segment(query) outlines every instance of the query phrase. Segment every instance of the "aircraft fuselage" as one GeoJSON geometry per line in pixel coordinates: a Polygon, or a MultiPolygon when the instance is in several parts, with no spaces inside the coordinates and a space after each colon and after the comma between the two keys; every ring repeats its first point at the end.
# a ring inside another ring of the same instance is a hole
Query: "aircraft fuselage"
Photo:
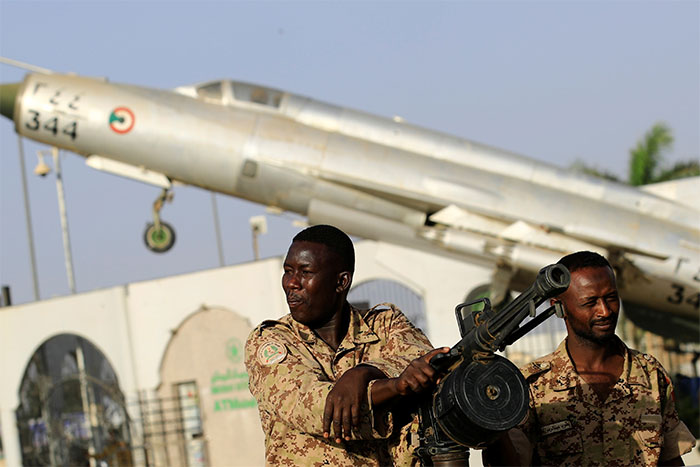
{"type": "Polygon", "coordinates": [[[700,297],[700,211],[686,202],[664,198],[631,187],[582,175],[488,146],[407,124],[399,119],[388,119],[255,85],[226,81],[179,88],[175,92],[146,88],[69,75],[28,74],[17,94],[13,116],[18,134],[89,157],[97,156],[167,176],[169,180],[185,183],[301,214],[312,223],[333,223],[356,235],[497,264],[532,273],[571,251],[588,248],[605,253],[616,265],[625,302],[671,313],[697,322],[700,297]]]}

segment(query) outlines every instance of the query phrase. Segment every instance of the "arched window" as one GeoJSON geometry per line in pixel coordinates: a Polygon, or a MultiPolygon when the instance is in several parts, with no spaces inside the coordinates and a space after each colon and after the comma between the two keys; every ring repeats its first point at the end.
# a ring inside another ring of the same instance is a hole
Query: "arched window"
{"type": "Polygon", "coordinates": [[[62,334],[53,337],[43,343],[32,356],[25,371],[19,391],[20,404],[16,411],[22,454],[22,465],[90,465],[91,457],[99,464],[101,460],[111,466],[131,465],[131,453],[127,414],[124,397],[119,387],[117,376],[102,352],[84,338],[71,334],[62,334]]]}
{"type": "Polygon", "coordinates": [[[368,281],[355,285],[350,291],[348,295],[348,301],[359,308],[369,308],[379,303],[386,302],[396,304],[415,326],[423,330],[424,334],[428,332],[426,314],[423,298],[407,287],[395,281],[383,279],[377,279],[368,281]]]}

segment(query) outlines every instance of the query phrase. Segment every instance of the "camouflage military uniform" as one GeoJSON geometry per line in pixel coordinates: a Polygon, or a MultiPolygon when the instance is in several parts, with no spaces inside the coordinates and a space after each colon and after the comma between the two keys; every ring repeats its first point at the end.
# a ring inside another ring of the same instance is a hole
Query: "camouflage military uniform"
{"type": "Polygon", "coordinates": [[[620,341],[625,353],[622,374],[603,403],[596,393],[577,373],[570,359],[564,339],[555,352],[537,360],[521,369],[529,384],[530,396],[530,411],[527,419],[516,429],[510,431],[509,435],[522,460],[532,454],[536,455],[534,463],[545,465],[580,465],[625,466],[655,465],[661,460],[667,460],[688,452],[695,443],[695,439],[677,415],[671,381],[662,366],[651,356],[628,348],[620,341]],[[663,459],[659,459],[663,449],[663,459]]]}
{"type": "Polygon", "coordinates": [[[413,326],[401,312],[392,305],[363,312],[352,307],[348,333],[335,352],[306,326],[297,322],[289,314],[279,320],[265,321],[251,333],[246,344],[246,366],[250,377],[249,388],[257,401],[263,429],[266,439],[266,463],[275,465],[390,465],[393,461],[402,464],[410,462],[410,450],[406,443],[406,433],[411,424],[411,419],[400,419],[399,414],[373,407],[369,398],[372,382],[368,390],[368,400],[362,405],[360,429],[352,432],[352,439],[339,444],[330,439],[324,439],[322,419],[327,396],[334,384],[343,373],[361,363],[374,366],[390,377],[397,377],[413,359],[420,357],[432,349],[429,341],[421,331],[413,326]],[[400,454],[404,456],[399,462],[395,461],[400,454]]]}

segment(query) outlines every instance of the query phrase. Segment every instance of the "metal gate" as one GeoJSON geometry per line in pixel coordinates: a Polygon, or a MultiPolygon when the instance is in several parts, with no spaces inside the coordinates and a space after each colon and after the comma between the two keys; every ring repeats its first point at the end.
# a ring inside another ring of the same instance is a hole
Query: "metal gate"
{"type": "Polygon", "coordinates": [[[173,387],[176,397],[159,397],[158,392],[141,390],[134,401],[130,402],[130,411],[134,417],[131,421],[131,428],[134,456],[134,465],[151,466],[169,466],[198,467],[207,465],[207,448],[204,436],[197,388],[195,382],[183,382],[173,387]]]}

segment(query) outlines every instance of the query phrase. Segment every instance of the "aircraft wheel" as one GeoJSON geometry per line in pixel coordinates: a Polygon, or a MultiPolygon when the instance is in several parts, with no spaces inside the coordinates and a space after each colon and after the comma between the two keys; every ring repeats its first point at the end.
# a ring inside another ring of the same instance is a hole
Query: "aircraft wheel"
{"type": "Polygon", "coordinates": [[[157,229],[153,223],[148,223],[144,233],[144,240],[148,249],[156,253],[163,253],[171,249],[175,241],[175,231],[168,223],[161,221],[160,224],[160,229],[157,229]]]}

